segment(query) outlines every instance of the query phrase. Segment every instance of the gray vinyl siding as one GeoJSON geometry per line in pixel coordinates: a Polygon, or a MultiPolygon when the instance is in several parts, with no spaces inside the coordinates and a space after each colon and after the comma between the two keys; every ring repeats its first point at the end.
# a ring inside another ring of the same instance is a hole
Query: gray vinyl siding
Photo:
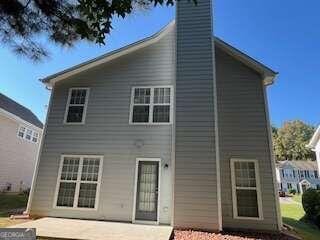
{"type": "MultiPolygon", "coordinates": [[[[172,125],[129,125],[131,90],[133,86],[162,85],[172,85],[174,77],[174,33],[173,31],[162,38],[159,42],[79,74],[69,79],[57,83],[54,88],[51,107],[49,111],[49,115],[46,134],[40,160],[38,175],[36,182],[34,195],[31,208],[31,214],[49,216],[126,221],[132,221],[134,189],[134,179],[136,159],[140,157],[153,158],[161,158],[162,163],[167,163],[171,167],[172,125]],[[102,179],[98,211],[65,210],[53,209],[53,202],[60,159],[61,154],[92,154],[104,156],[102,179]],[[86,117],[84,125],[64,125],[63,122],[69,87],[90,87],[90,93],[86,117]],[[136,141],[144,143],[142,147],[137,146],[136,141]]],[[[161,223],[170,223],[171,215],[170,199],[166,198],[172,194],[171,187],[163,190],[160,202],[164,203],[160,208],[161,223]],[[163,208],[169,207],[168,211],[163,208]]]]}
{"type": "Polygon", "coordinates": [[[181,1],[177,3],[177,31],[176,84],[176,116],[175,175],[174,198],[174,226],[178,228],[188,228],[212,230],[219,230],[216,170],[215,143],[214,105],[213,82],[213,75],[214,69],[211,38],[212,34],[211,25],[211,5],[210,0],[197,1],[197,6],[194,5],[193,1],[181,1]]]}
{"type": "Polygon", "coordinates": [[[274,186],[272,179],[272,168],[270,160],[270,147],[268,141],[268,133],[265,109],[262,78],[258,74],[216,47],[216,72],[217,76],[218,108],[219,138],[221,170],[221,190],[223,221],[223,228],[241,228],[252,229],[277,230],[277,221],[274,186]],[[241,220],[233,218],[232,192],[230,162],[230,158],[240,158],[257,159],[259,162],[259,166],[262,195],[262,203],[264,220],[259,221],[253,220],[241,220]]]}

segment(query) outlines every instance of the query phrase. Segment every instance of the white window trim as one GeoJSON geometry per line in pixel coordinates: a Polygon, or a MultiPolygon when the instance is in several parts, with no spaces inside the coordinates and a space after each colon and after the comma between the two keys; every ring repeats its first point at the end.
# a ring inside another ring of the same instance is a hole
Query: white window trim
{"type": "Polygon", "coordinates": [[[233,217],[234,219],[253,220],[263,220],[263,211],[262,204],[261,189],[260,178],[259,169],[259,165],[258,160],[254,159],[249,159],[231,158],[230,162],[231,174],[232,193],[233,207],[233,217]],[[246,217],[238,216],[237,200],[236,189],[252,189],[256,190],[257,194],[258,213],[259,217],[246,217]],[[234,166],[235,162],[253,162],[255,165],[255,167],[256,187],[236,187],[235,182],[235,170],[234,166]]]}
{"type": "Polygon", "coordinates": [[[132,223],[145,224],[155,225],[159,225],[160,221],[160,204],[161,184],[161,158],[136,158],[135,174],[134,185],[134,191],[133,204],[132,223]],[[158,187],[157,212],[157,221],[140,220],[136,220],[135,218],[136,212],[136,203],[137,193],[138,175],[139,161],[149,161],[158,162],[159,164],[158,175],[158,187]]]}
{"type": "Polygon", "coordinates": [[[132,87],[131,92],[130,105],[129,124],[132,125],[171,125],[173,121],[173,105],[174,97],[173,86],[171,85],[158,85],[156,86],[138,86],[132,87]],[[141,104],[144,105],[149,105],[149,122],[133,122],[132,119],[133,115],[134,99],[134,95],[135,89],[139,89],[140,88],[150,88],[150,103],[148,104],[141,104]],[[159,105],[169,105],[170,107],[169,118],[169,122],[164,122],[154,123],[153,120],[153,109],[154,105],[158,106],[159,105]],[[154,104],[154,89],[157,88],[170,88],[170,104],[154,104]]]}
{"type": "Polygon", "coordinates": [[[54,197],[53,208],[56,209],[62,209],[90,211],[97,211],[98,209],[99,202],[100,196],[100,189],[102,177],[103,165],[103,156],[101,155],[61,155],[56,186],[54,197]],[[97,183],[96,197],[95,200],[95,207],[93,208],[75,207],[75,204],[78,203],[79,192],[80,188],[80,183],[87,182],[85,181],[81,181],[80,176],[81,178],[83,159],[87,157],[92,158],[99,158],[100,160],[98,177],[98,181],[96,182],[92,181],[88,181],[88,183],[97,183]],[[67,182],[75,182],[76,184],[75,194],[74,201],[74,206],[72,207],[61,206],[57,206],[58,195],[60,186],[63,163],[65,157],[76,157],[80,158],[79,166],[78,171],[77,180],[71,180],[67,182]]]}
{"type": "Polygon", "coordinates": [[[22,139],[28,142],[30,142],[34,144],[37,144],[40,140],[40,134],[39,132],[34,130],[31,128],[24,125],[19,125],[17,133],[17,137],[20,139],[22,139]],[[20,128],[22,127],[26,128],[25,129],[23,137],[19,136],[20,128]],[[30,140],[26,138],[27,132],[29,129],[31,132],[31,136],[30,140]],[[37,141],[35,142],[32,140],[33,138],[34,133],[37,133],[38,134],[37,141]]]}
{"type": "Polygon", "coordinates": [[[88,102],[89,100],[90,88],[84,87],[72,87],[74,88],[69,88],[67,101],[65,111],[64,117],[63,124],[70,125],[81,125],[85,124],[86,115],[87,111],[88,102]],[[86,90],[86,97],[84,105],[83,104],[84,108],[82,117],[82,121],[80,122],[67,122],[67,118],[69,110],[70,104],[70,102],[72,90],[86,90]]]}

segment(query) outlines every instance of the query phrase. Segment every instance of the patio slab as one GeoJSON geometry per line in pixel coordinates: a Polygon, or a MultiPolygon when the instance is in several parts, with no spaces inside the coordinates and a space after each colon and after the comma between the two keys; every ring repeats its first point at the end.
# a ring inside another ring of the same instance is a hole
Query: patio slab
{"type": "Polygon", "coordinates": [[[86,220],[45,217],[37,220],[11,226],[9,228],[36,228],[36,233],[38,237],[49,238],[75,239],[84,240],[159,240],[169,240],[173,229],[171,226],[165,226],[145,225],[126,223],[86,220]]]}

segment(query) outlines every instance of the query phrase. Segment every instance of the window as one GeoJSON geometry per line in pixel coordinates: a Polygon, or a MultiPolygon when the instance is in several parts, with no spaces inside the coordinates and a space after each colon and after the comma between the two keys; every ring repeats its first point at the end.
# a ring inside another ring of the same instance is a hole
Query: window
{"type": "Polygon", "coordinates": [[[314,170],[314,175],[317,180],[318,178],[318,171],[316,170],[314,170]]]}
{"type": "Polygon", "coordinates": [[[19,137],[25,140],[31,141],[35,143],[37,143],[39,138],[39,133],[34,130],[28,128],[24,126],[20,126],[18,132],[18,137],[19,137]]]}
{"type": "Polygon", "coordinates": [[[56,194],[55,207],[60,207],[83,209],[97,209],[99,188],[101,180],[102,168],[102,156],[88,156],[70,155],[66,155],[62,157],[58,176],[56,194]]]}
{"type": "Polygon", "coordinates": [[[295,170],[293,170],[293,178],[295,178],[296,177],[295,170]]]}
{"type": "Polygon", "coordinates": [[[139,124],[164,124],[171,123],[172,117],[172,87],[164,86],[166,87],[161,86],[157,87],[141,87],[132,89],[130,117],[130,123],[139,124]]]}
{"type": "Polygon", "coordinates": [[[66,123],[74,123],[83,124],[85,121],[86,109],[88,101],[89,92],[89,88],[71,88],[69,91],[68,101],[67,103],[65,116],[64,121],[66,123]]]}
{"type": "Polygon", "coordinates": [[[287,187],[288,189],[292,189],[292,184],[291,183],[287,183],[287,187]]]}
{"type": "Polygon", "coordinates": [[[26,129],[25,127],[21,126],[20,127],[18,132],[18,136],[22,138],[24,138],[25,133],[26,129]]]}
{"type": "Polygon", "coordinates": [[[261,193],[258,166],[257,160],[231,159],[231,171],[233,199],[233,210],[234,218],[253,219],[262,219],[262,208],[261,193]]]}

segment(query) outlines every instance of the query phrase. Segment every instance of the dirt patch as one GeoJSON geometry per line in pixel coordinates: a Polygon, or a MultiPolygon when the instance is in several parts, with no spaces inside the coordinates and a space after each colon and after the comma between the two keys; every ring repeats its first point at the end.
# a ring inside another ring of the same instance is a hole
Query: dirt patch
{"type": "Polygon", "coordinates": [[[174,236],[173,240],[296,240],[296,238],[292,237],[282,234],[277,234],[257,233],[253,233],[233,232],[211,233],[206,232],[194,231],[187,231],[175,230],[174,232],[174,236]]]}

